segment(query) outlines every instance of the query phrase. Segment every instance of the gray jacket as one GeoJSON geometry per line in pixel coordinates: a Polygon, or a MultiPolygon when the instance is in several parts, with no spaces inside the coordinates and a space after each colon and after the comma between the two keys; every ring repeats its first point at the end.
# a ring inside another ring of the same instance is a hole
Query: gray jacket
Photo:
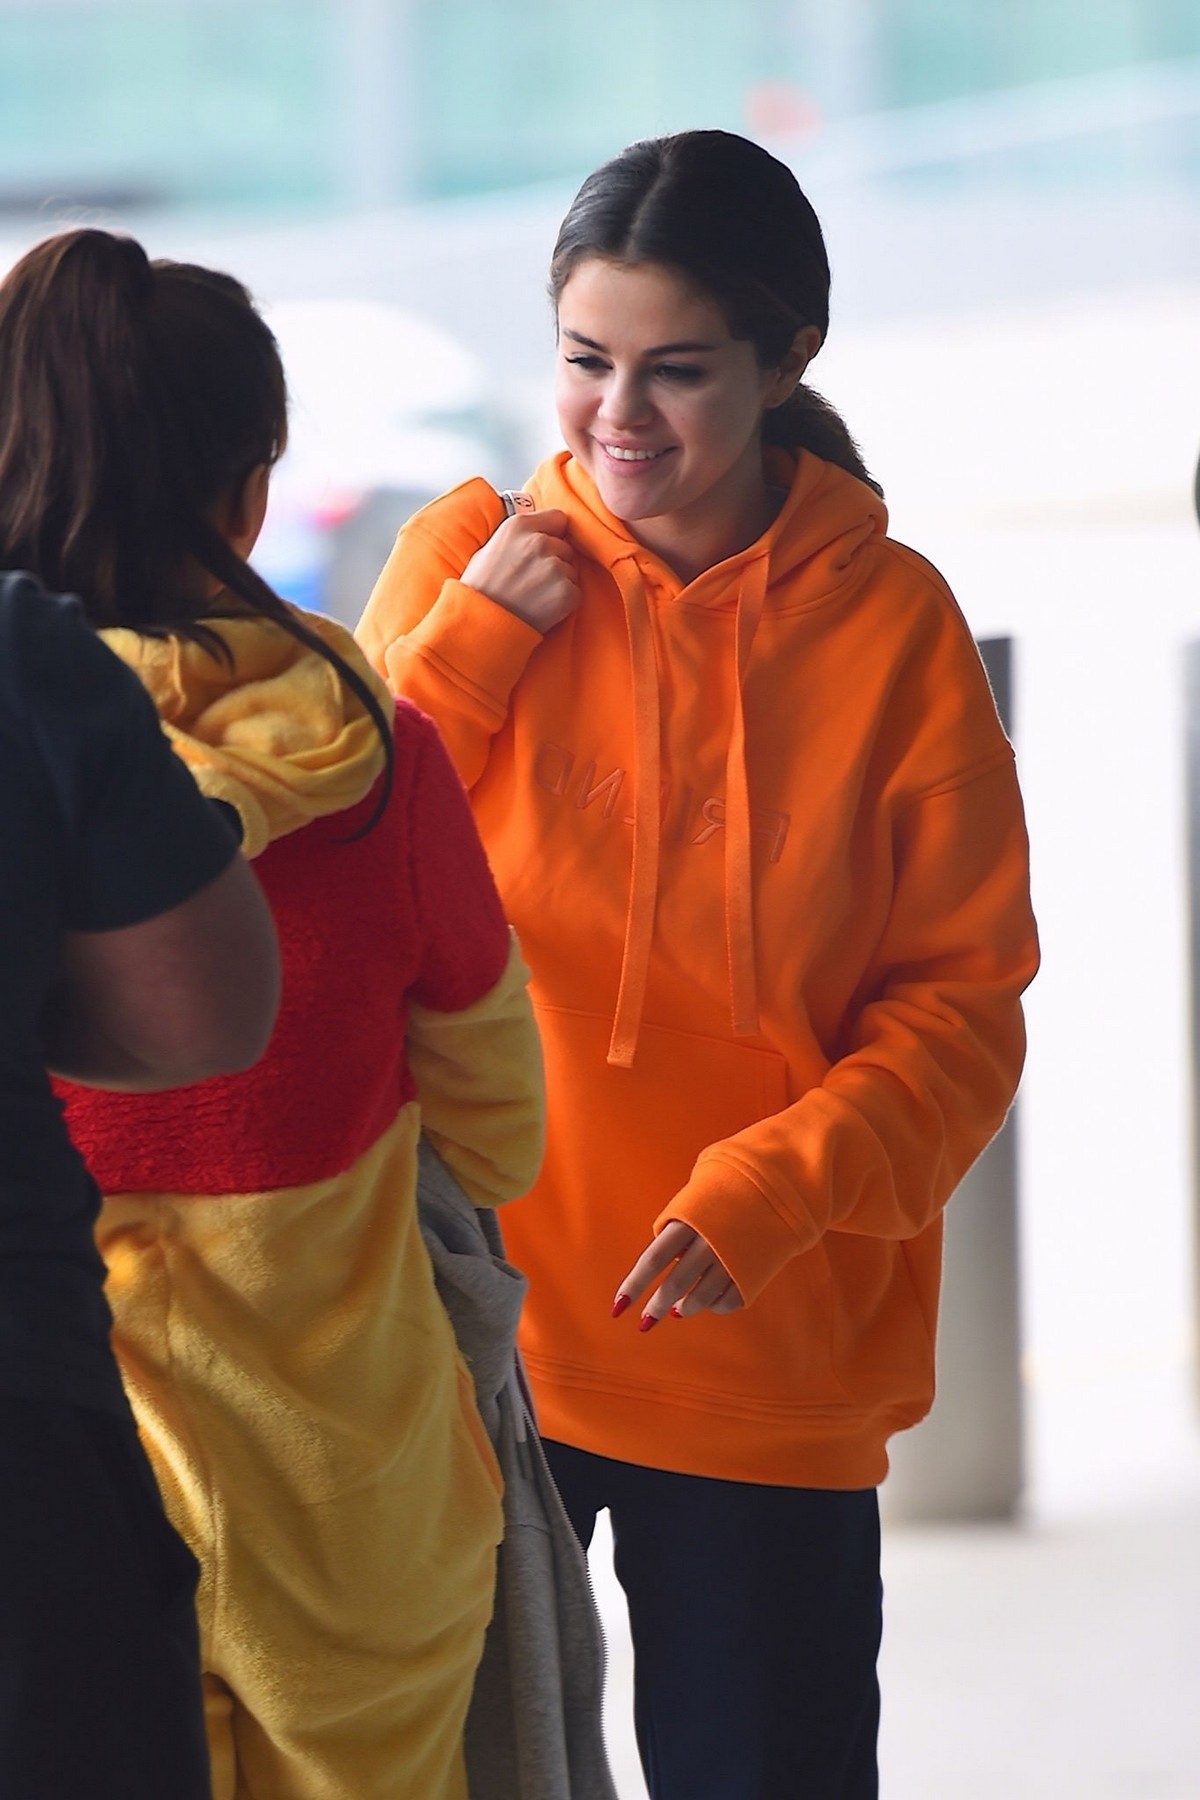
{"type": "Polygon", "coordinates": [[[421,1140],[417,1192],[419,1217],[439,1292],[474,1380],[479,1408],[503,1472],[505,1535],[499,1554],[495,1608],[480,1664],[465,1736],[470,1800],[617,1800],[601,1732],[604,1642],[584,1557],[547,1467],[515,1346],[516,1330],[526,1285],[524,1276],[506,1260],[495,1212],[476,1208],[425,1138],[421,1140]]]}

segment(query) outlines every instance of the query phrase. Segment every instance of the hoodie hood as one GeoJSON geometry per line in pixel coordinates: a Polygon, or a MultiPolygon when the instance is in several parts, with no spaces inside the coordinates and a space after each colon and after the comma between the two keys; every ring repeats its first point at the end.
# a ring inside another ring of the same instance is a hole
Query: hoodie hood
{"type": "MultiPolygon", "coordinates": [[[[861,553],[886,538],[889,517],[883,498],[847,472],[804,451],[795,456],[771,446],[763,452],[767,483],[787,495],[772,525],[754,543],[697,577],[687,588],[689,604],[730,605],[732,585],[749,564],[765,563],[764,601],[770,605],[769,589],[787,581],[789,609],[797,605],[796,580],[803,581],[801,604],[831,598],[862,571],[861,553]]],[[[572,537],[582,551],[607,566],[630,556],[644,564],[660,560],[636,541],[628,526],[606,509],[590,476],[566,451],[543,463],[527,486],[539,508],[557,507],[569,513],[572,537]]]]}
{"type": "MultiPolygon", "coordinates": [[[[334,667],[272,620],[248,616],[204,621],[230,652],[228,661],[199,642],[179,637],[152,638],[126,628],[107,629],[98,634],[138,676],[154,702],[167,735],[204,794],[233,806],[242,820],[244,854],[254,858],[271,842],[319,818],[339,813],[364,798],[383,771],[386,755],[374,722],[334,667]]],[[[378,699],[386,717],[391,717],[392,699],[349,633],[332,619],[305,613],[302,622],[354,668],[378,699]]]]}
{"type": "MultiPolygon", "coordinates": [[[[776,518],[759,540],[686,584],[688,603],[735,609],[735,682],[726,758],[724,902],[732,1029],[737,1037],[753,1037],[759,1032],[757,955],[752,898],[752,810],[743,699],[758,623],[779,589],[785,589],[788,609],[824,603],[865,577],[874,560],[873,547],[886,537],[887,513],[883,500],[860,480],[804,451],[796,458],[774,449],[764,452],[767,480],[787,494],[776,518]]],[[[621,595],[629,643],[636,749],[633,858],[620,979],[608,1061],[623,1068],[633,1064],[641,1024],[655,923],[662,824],[662,736],[654,632],[643,573],[649,564],[661,564],[604,505],[591,478],[566,451],[541,466],[529,487],[538,507],[566,510],[576,547],[608,569],[621,595]]]]}

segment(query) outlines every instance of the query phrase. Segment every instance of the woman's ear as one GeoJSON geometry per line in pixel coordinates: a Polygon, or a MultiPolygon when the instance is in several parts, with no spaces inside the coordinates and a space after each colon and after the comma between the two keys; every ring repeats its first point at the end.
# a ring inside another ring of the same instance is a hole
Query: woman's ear
{"type": "Polygon", "coordinates": [[[798,330],[790,347],[774,372],[765,402],[767,409],[783,404],[794,392],[808,365],[821,347],[823,335],[819,327],[807,324],[798,330]]]}
{"type": "Polygon", "coordinates": [[[234,490],[217,510],[215,522],[235,553],[244,560],[248,558],[261,532],[266,513],[270,479],[270,466],[263,462],[252,469],[238,488],[234,490]]]}

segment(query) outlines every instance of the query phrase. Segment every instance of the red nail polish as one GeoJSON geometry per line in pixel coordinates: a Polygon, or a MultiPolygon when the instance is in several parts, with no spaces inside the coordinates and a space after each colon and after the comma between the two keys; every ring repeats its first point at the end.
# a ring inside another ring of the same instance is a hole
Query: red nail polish
{"type": "Polygon", "coordinates": [[[684,1316],[681,1312],[678,1305],[673,1305],[670,1310],[672,1317],[682,1320],[684,1316]]]}
{"type": "Polygon", "coordinates": [[[618,1293],[612,1307],[612,1317],[617,1318],[621,1316],[631,1303],[630,1296],[624,1293],[618,1293]]]}
{"type": "Polygon", "coordinates": [[[642,1315],[639,1321],[639,1331],[646,1332],[650,1330],[659,1322],[656,1317],[648,1313],[642,1315]]]}

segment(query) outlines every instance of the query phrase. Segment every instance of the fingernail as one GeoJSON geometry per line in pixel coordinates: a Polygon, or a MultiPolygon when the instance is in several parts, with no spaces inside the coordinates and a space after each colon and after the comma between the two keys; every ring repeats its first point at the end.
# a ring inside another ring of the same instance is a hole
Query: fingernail
{"type": "Polygon", "coordinates": [[[617,1318],[621,1316],[631,1303],[630,1296],[624,1293],[618,1293],[612,1307],[612,1317],[617,1318]]]}
{"type": "Polygon", "coordinates": [[[671,1314],[674,1318],[682,1320],[684,1316],[678,1304],[672,1306],[670,1310],[671,1314]]]}
{"type": "Polygon", "coordinates": [[[638,1327],[640,1332],[646,1332],[652,1329],[659,1321],[655,1316],[645,1312],[640,1318],[638,1327]]]}

